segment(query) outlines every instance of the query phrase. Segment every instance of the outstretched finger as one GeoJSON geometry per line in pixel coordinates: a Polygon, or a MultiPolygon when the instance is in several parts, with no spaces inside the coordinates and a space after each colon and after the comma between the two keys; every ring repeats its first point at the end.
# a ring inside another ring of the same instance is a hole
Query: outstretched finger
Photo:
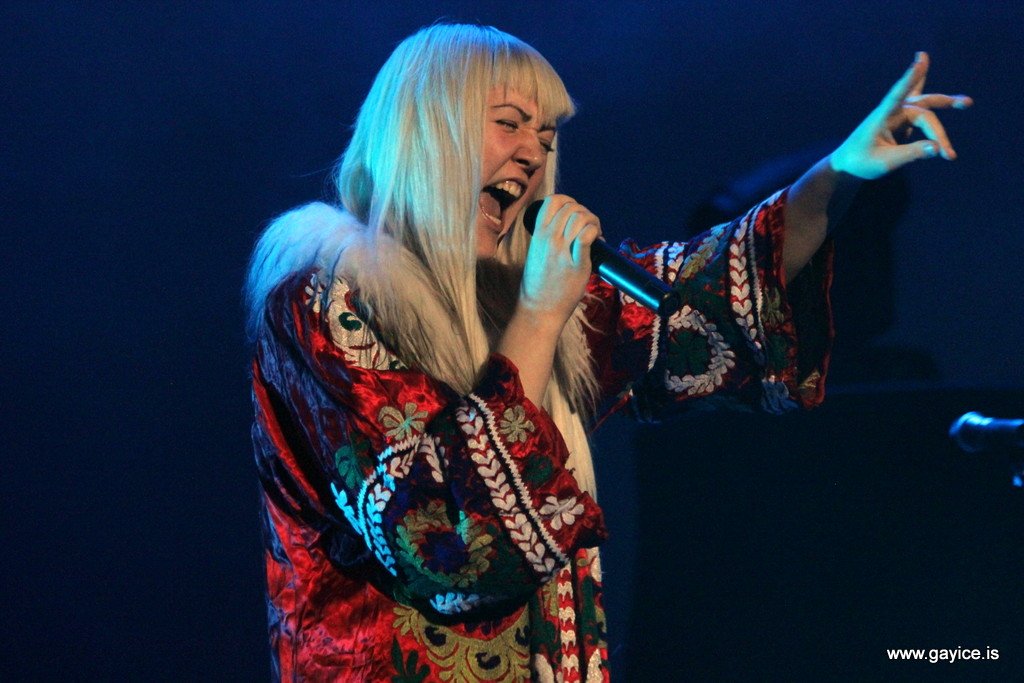
{"type": "Polygon", "coordinates": [[[880,122],[885,120],[895,110],[900,106],[913,89],[923,87],[923,83],[927,73],[929,62],[927,53],[918,52],[914,62],[892,87],[872,114],[872,118],[880,122]]]}
{"type": "Polygon", "coordinates": [[[973,105],[973,99],[965,95],[948,95],[933,93],[905,98],[908,104],[933,109],[944,109],[948,108],[961,109],[965,109],[973,105]]]}
{"type": "Polygon", "coordinates": [[[920,78],[914,79],[911,87],[907,94],[907,97],[913,97],[920,96],[923,91],[925,81],[930,62],[930,58],[926,52],[918,52],[915,56],[915,66],[920,62],[924,62],[923,72],[920,78]]]}

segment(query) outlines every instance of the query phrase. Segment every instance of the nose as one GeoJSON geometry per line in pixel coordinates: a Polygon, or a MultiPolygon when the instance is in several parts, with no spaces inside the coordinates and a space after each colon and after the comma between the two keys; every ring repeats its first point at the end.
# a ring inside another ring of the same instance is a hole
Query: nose
{"type": "Polygon", "coordinates": [[[516,150],[514,157],[515,162],[521,166],[527,173],[532,175],[545,161],[545,151],[536,135],[525,134],[521,143],[516,150]]]}

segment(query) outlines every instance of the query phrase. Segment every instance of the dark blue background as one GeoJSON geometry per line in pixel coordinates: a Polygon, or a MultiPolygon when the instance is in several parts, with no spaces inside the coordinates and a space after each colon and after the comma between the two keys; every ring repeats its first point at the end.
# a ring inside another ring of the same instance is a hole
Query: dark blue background
{"type": "MultiPolygon", "coordinates": [[[[494,24],[534,44],[560,72],[579,105],[579,116],[563,131],[563,187],[601,215],[608,235],[650,241],[667,238],[714,188],[777,156],[843,137],[872,108],[920,48],[933,55],[932,89],[974,95],[975,110],[944,115],[960,160],[917,164],[905,174],[912,201],[892,240],[892,277],[840,270],[839,353],[859,314],[880,298],[893,302],[894,319],[875,344],[916,349],[933,360],[936,373],[927,382],[847,382],[821,412],[777,422],[742,416],[690,419],[644,432],[619,419],[597,437],[602,494],[614,536],[604,555],[616,668],[638,680],[726,677],[925,676],[940,665],[889,665],[883,647],[997,647],[1001,661],[942,665],[962,677],[1024,672],[1019,583],[1023,506],[1000,459],[965,459],[941,435],[948,420],[966,409],[1024,415],[1020,277],[1022,152],[1019,122],[1024,96],[1024,6],[1017,2],[508,3],[8,2],[0,10],[0,161],[3,238],[4,473],[2,477],[4,673],[22,678],[254,679],[267,676],[255,483],[248,442],[249,407],[239,290],[251,242],[269,217],[328,192],[324,181],[373,76],[399,39],[439,18],[494,24]]],[[[838,255],[857,248],[857,233],[839,236],[838,255]]]]}

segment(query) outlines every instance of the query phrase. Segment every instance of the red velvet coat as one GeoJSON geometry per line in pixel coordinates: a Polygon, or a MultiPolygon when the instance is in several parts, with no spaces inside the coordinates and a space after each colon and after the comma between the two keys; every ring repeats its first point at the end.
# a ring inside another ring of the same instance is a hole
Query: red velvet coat
{"type": "MultiPolygon", "coordinates": [[[[255,453],[262,485],[270,634],[276,675],[285,680],[361,681],[604,680],[608,678],[598,545],[606,535],[601,509],[566,469],[567,448],[549,416],[524,396],[515,367],[504,356],[492,355],[476,388],[466,396],[404,363],[380,342],[358,313],[357,294],[340,278],[321,286],[322,274],[307,272],[288,277],[269,296],[253,367],[255,453]]],[[[682,290],[686,306],[664,321],[596,278],[590,282],[589,341],[603,389],[617,407],[631,400],[637,412],[652,418],[671,406],[699,401],[738,401],[776,412],[821,401],[831,332],[827,296],[830,274],[828,253],[819,254],[799,280],[801,292],[787,292],[780,273],[784,193],[758,206],[744,218],[712,230],[686,244],[665,242],[643,251],[626,242],[622,250],[647,269],[682,290]]]]}

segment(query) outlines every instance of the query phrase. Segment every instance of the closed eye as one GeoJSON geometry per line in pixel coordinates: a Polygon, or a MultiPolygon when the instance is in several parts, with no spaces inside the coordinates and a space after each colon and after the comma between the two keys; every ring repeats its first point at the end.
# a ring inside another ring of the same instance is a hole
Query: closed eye
{"type": "MultiPolygon", "coordinates": [[[[516,132],[520,130],[521,124],[513,120],[505,119],[499,119],[494,122],[510,132],[516,132]]],[[[538,138],[538,141],[547,154],[549,154],[554,151],[553,140],[549,140],[542,138],[538,138]]]]}

